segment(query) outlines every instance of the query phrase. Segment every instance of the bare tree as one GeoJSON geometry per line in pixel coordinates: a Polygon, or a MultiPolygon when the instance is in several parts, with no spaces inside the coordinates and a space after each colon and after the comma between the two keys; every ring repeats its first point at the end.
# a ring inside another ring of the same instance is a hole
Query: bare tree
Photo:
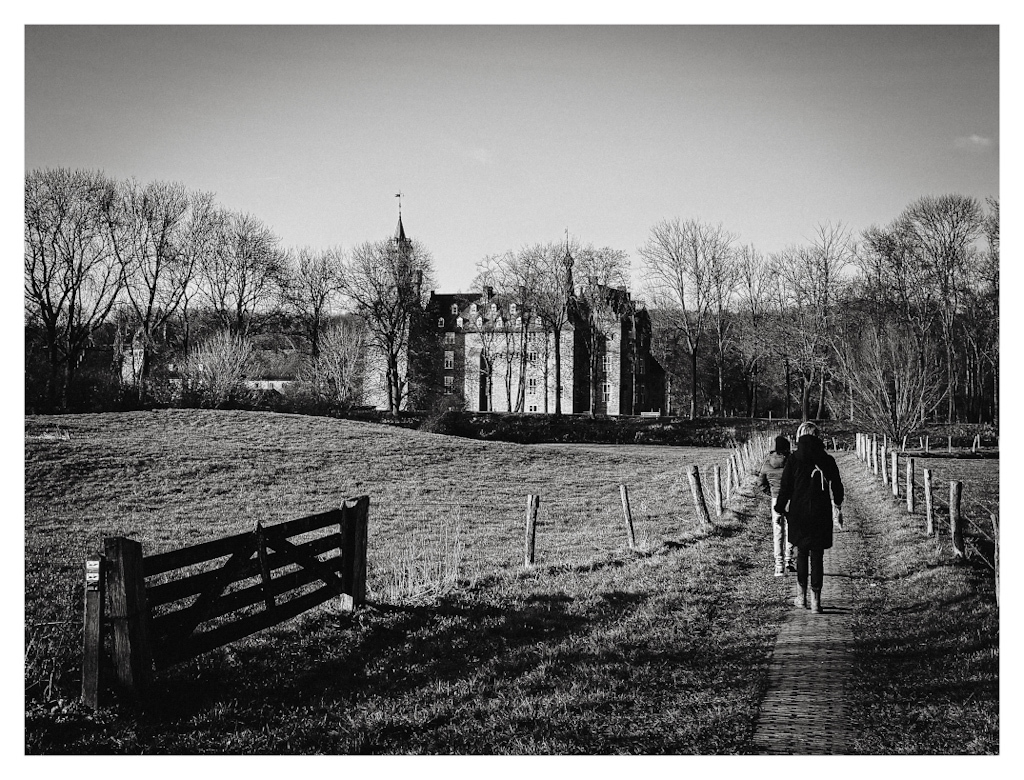
{"type": "Polygon", "coordinates": [[[736,341],[746,384],[747,412],[748,417],[757,417],[757,402],[758,378],[763,369],[762,362],[768,351],[765,329],[771,291],[771,271],[763,256],[751,244],[740,248],[736,255],[738,283],[737,287],[739,312],[738,323],[740,334],[736,341]]]}
{"type": "Polygon", "coordinates": [[[573,297],[573,266],[575,262],[570,244],[549,243],[524,249],[525,262],[536,269],[536,286],[532,294],[532,310],[540,320],[546,332],[551,335],[554,354],[555,394],[554,415],[562,414],[562,335],[570,320],[569,304],[573,297]]]}
{"type": "Polygon", "coordinates": [[[285,277],[284,253],[279,247],[280,239],[261,221],[249,214],[220,211],[215,220],[215,248],[203,257],[199,273],[199,287],[202,295],[210,305],[217,320],[232,333],[247,334],[256,317],[267,314],[279,298],[285,277]]]}
{"type": "Polygon", "coordinates": [[[675,313],[674,324],[679,328],[691,362],[691,382],[690,419],[695,418],[697,413],[698,381],[697,361],[700,342],[707,328],[707,322],[712,303],[712,269],[730,254],[734,237],[720,225],[709,225],[692,219],[682,222],[676,218],[671,220],[664,220],[653,226],[647,242],[638,250],[645,265],[645,279],[650,289],[653,304],[656,308],[675,313]]]}
{"type": "Polygon", "coordinates": [[[421,313],[424,304],[423,289],[428,288],[434,275],[431,255],[416,241],[396,238],[362,244],[356,247],[342,266],[341,287],[344,297],[350,301],[356,314],[364,321],[367,329],[368,348],[375,359],[381,361],[389,413],[396,414],[400,411],[407,389],[407,368],[410,326],[413,317],[421,313]]]}
{"type": "Polygon", "coordinates": [[[730,247],[731,251],[724,252],[710,268],[710,282],[709,286],[710,300],[709,314],[715,338],[717,377],[718,404],[719,415],[724,414],[725,400],[724,372],[726,360],[726,351],[732,340],[732,328],[735,321],[732,311],[741,277],[741,267],[736,249],[730,247]]]}
{"type": "Polygon", "coordinates": [[[955,396],[957,385],[955,333],[958,319],[969,254],[975,241],[982,236],[985,226],[985,218],[979,203],[974,198],[960,195],[924,196],[907,207],[897,220],[897,227],[905,242],[917,257],[935,291],[946,356],[947,396],[947,423],[955,420],[955,396]]]}
{"type": "Polygon", "coordinates": [[[282,294],[288,307],[299,319],[311,346],[311,356],[314,363],[319,356],[323,329],[341,296],[344,255],[341,249],[315,250],[308,247],[303,247],[288,255],[288,273],[282,294]]]}
{"type": "Polygon", "coordinates": [[[124,271],[115,254],[109,226],[115,204],[115,184],[100,172],[85,172],[62,169],[34,170],[25,177],[25,233],[24,288],[27,320],[38,324],[44,333],[48,356],[47,407],[53,409],[68,408],[70,389],[93,333],[105,322],[124,286],[124,271]]]}
{"type": "Polygon", "coordinates": [[[132,369],[140,400],[146,395],[153,353],[159,332],[185,304],[198,262],[210,248],[214,196],[208,193],[191,194],[179,183],[153,182],[144,186],[132,179],[119,186],[116,215],[111,223],[114,248],[124,268],[126,282],[125,295],[136,336],[129,341],[141,347],[140,361],[136,362],[133,349],[132,369]]]}
{"type": "Polygon", "coordinates": [[[845,328],[832,340],[840,375],[853,390],[854,418],[872,429],[886,432],[893,440],[899,440],[924,422],[926,416],[939,406],[945,395],[939,362],[932,353],[932,342],[919,343],[918,338],[910,328],[891,319],[880,321],[861,316],[846,318],[845,328]],[[923,352],[925,360],[918,360],[923,352]]]}
{"type": "Polygon", "coordinates": [[[198,399],[201,405],[222,408],[238,401],[243,394],[244,380],[254,366],[255,350],[248,337],[222,329],[191,349],[182,368],[183,393],[198,399]]]}
{"type": "Polygon", "coordinates": [[[343,318],[325,329],[322,334],[320,349],[309,365],[307,379],[316,394],[342,407],[348,407],[356,403],[360,395],[366,343],[366,331],[362,322],[343,318]]]}

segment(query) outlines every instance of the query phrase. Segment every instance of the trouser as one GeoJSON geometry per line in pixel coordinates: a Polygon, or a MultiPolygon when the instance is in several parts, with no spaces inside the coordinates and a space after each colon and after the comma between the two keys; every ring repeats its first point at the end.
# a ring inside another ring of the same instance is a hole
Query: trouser
{"type": "Polygon", "coordinates": [[[782,566],[793,562],[795,550],[793,546],[788,543],[787,532],[787,520],[776,512],[773,505],[771,512],[772,518],[773,542],[774,558],[776,566],[782,566]]]}
{"type": "Polygon", "coordinates": [[[798,547],[797,552],[797,581],[800,586],[806,587],[808,583],[808,573],[810,577],[810,586],[812,590],[820,591],[823,583],[823,563],[824,549],[812,549],[808,547],[798,547]]]}

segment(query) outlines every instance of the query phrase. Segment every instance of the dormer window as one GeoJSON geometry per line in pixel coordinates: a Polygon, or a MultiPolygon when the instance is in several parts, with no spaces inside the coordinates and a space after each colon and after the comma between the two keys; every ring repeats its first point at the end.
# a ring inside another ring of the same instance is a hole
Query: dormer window
{"type": "Polygon", "coordinates": [[[463,328],[464,324],[464,320],[461,316],[457,318],[456,324],[458,328],[463,328]]]}
{"type": "Polygon", "coordinates": [[[497,314],[498,312],[498,308],[497,304],[492,303],[490,308],[490,312],[492,316],[497,314]]]}
{"type": "Polygon", "coordinates": [[[472,303],[470,307],[470,313],[472,314],[476,314],[477,312],[477,308],[478,308],[476,303],[472,303]]]}
{"type": "Polygon", "coordinates": [[[483,320],[481,316],[476,317],[476,323],[477,327],[482,327],[483,323],[483,320]]]}
{"type": "Polygon", "coordinates": [[[441,316],[438,320],[438,327],[442,329],[445,325],[445,319],[441,316]]]}
{"type": "Polygon", "coordinates": [[[452,304],[451,307],[451,313],[457,315],[458,313],[458,305],[456,304],[452,304]]]}
{"type": "Polygon", "coordinates": [[[500,317],[499,316],[495,323],[495,327],[499,329],[503,329],[504,327],[504,322],[502,318],[500,317]]]}
{"type": "Polygon", "coordinates": [[[522,317],[517,317],[516,320],[516,326],[520,328],[522,327],[523,322],[522,317]]]}

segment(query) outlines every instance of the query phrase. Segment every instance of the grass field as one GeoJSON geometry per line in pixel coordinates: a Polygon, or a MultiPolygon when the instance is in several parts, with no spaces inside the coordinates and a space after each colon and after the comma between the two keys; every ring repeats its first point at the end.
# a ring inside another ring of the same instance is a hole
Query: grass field
{"type": "Polygon", "coordinates": [[[745,751],[764,687],[768,657],[784,608],[784,585],[765,575],[771,564],[766,505],[744,497],[711,534],[698,531],[683,470],[690,464],[725,466],[725,450],[685,448],[528,445],[470,441],[348,421],[246,412],[162,411],[26,419],[26,640],[39,656],[26,655],[26,752],[317,753],[728,753],[745,751]],[[368,587],[371,606],[353,618],[328,606],[158,675],[154,704],[138,713],[116,708],[93,715],[76,706],[82,563],[108,536],[129,535],[149,554],[250,529],[256,516],[269,523],[322,511],[360,493],[371,496],[368,587]],[[424,600],[395,587],[411,548],[434,549],[441,537],[460,546],[459,588],[424,600]],[[523,569],[523,517],[527,493],[541,494],[536,567],[523,569]],[[618,485],[629,484],[639,550],[626,548],[618,485]]]}

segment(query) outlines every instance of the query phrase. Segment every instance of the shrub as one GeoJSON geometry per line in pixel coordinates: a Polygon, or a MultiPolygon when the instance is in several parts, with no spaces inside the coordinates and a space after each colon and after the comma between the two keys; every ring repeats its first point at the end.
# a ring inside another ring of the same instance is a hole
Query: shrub
{"type": "Polygon", "coordinates": [[[251,372],[254,362],[254,348],[247,338],[224,331],[219,331],[191,350],[182,367],[181,373],[183,398],[187,405],[196,405],[205,407],[222,408],[239,404],[247,395],[242,381],[251,372]]]}

